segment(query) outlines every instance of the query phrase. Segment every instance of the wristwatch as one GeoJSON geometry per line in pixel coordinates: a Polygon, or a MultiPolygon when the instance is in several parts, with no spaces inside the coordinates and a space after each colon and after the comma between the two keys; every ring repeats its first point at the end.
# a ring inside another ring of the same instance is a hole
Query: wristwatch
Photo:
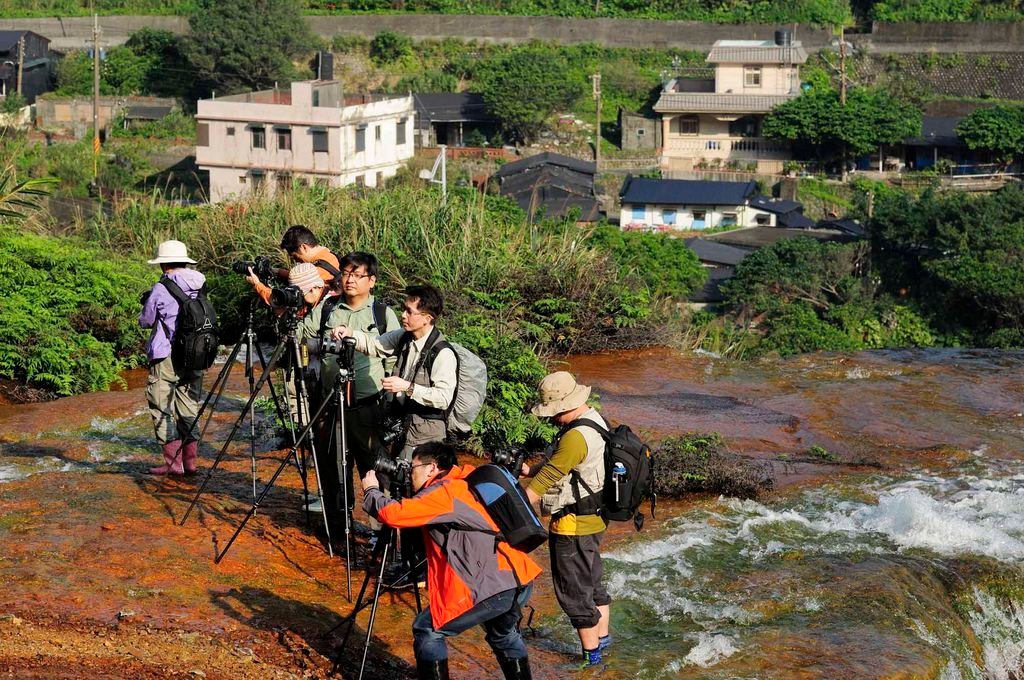
{"type": "Polygon", "coordinates": [[[413,395],[415,384],[414,382],[410,382],[410,383],[409,387],[405,390],[405,394],[409,397],[411,398],[413,395]]]}

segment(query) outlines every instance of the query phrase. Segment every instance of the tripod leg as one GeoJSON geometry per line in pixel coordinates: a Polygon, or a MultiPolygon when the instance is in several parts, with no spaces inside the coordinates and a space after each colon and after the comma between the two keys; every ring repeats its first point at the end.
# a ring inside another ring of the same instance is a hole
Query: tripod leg
{"type": "MultiPolygon", "coordinates": [[[[383,585],[383,577],[386,567],[387,545],[385,545],[382,558],[377,582],[375,585],[375,592],[367,628],[359,674],[358,678],[362,680],[368,655],[369,647],[372,635],[372,631],[379,602],[380,595],[383,585]]],[[[397,531],[392,533],[397,536],[397,531]]]]}
{"type": "MultiPolygon", "coordinates": [[[[250,401],[250,409],[249,413],[250,421],[250,450],[252,481],[252,489],[253,499],[255,502],[257,491],[256,440],[256,429],[254,403],[250,401]]],[[[255,377],[254,376],[252,357],[254,342],[253,332],[250,326],[246,333],[246,343],[247,349],[245,362],[246,374],[248,380],[250,395],[253,391],[255,377]]]]}
{"type": "Polygon", "coordinates": [[[346,396],[344,386],[348,385],[339,373],[339,381],[336,388],[337,411],[335,421],[336,443],[338,447],[341,476],[340,474],[343,502],[346,564],[347,598],[351,602],[352,593],[351,570],[351,517],[349,509],[349,498],[348,487],[351,482],[351,473],[348,468],[348,462],[347,455],[348,451],[345,422],[345,406],[346,396]]]}
{"type": "MultiPolygon", "coordinates": [[[[179,525],[184,525],[210,480],[214,472],[224,457],[231,442],[234,438],[262,386],[269,378],[269,368],[265,368],[260,378],[257,382],[239,416],[236,420],[229,435],[208,472],[179,525]]],[[[280,344],[275,350],[271,360],[271,364],[279,358],[285,348],[284,344],[280,344]]]]}

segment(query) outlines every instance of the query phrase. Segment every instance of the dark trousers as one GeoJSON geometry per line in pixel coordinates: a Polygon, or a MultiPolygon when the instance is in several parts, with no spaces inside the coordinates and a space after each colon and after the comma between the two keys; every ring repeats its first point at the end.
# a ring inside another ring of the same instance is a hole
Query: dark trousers
{"type": "Polygon", "coordinates": [[[456,635],[478,625],[484,626],[486,640],[497,657],[513,658],[526,658],[528,653],[519,630],[519,623],[522,617],[521,608],[528,601],[532,588],[532,583],[521,590],[511,589],[496,594],[476,604],[469,610],[439,628],[435,628],[429,608],[422,609],[413,622],[414,654],[418,661],[440,661],[448,658],[446,638],[456,635]]]}
{"type": "Polygon", "coordinates": [[[577,536],[549,534],[549,545],[552,580],[557,600],[575,629],[591,628],[599,623],[600,613],[597,607],[610,604],[611,598],[603,584],[603,567],[600,555],[600,545],[604,531],[591,535],[577,536]]]}

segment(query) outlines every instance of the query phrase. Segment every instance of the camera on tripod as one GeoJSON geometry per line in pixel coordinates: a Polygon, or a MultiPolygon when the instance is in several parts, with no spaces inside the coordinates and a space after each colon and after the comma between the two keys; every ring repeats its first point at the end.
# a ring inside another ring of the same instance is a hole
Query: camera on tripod
{"type": "Polygon", "coordinates": [[[236,261],[231,266],[232,271],[237,274],[243,276],[248,276],[248,269],[252,269],[254,274],[261,280],[265,282],[272,280],[275,274],[274,269],[268,257],[256,257],[254,261],[236,261]]]}
{"type": "Polygon", "coordinates": [[[271,290],[270,300],[272,305],[277,307],[295,310],[301,308],[305,303],[303,292],[298,286],[292,285],[276,288],[271,290]]]}
{"type": "Polygon", "coordinates": [[[382,442],[385,446],[390,446],[401,437],[404,435],[406,428],[405,417],[389,415],[384,417],[381,423],[379,435],[382,442]]]}
{"type": "Polygon", "coordinates": [[[504,467],[515,476],[519,476],[524,462],[527,457],[529,452],[525,448],[516,446],[511,446],[504,449],[495,450],[491,455],[492,462],[496,464],[504,467]]]}
{"type": "Polygon", "coordinates": [[[321,358],[327,355],[336,355],[338,366],[349,371],[353,370],[356,342],[354,337],[346,337],[339,340],[335,340],[327,338],[319,340],[318,354],[321,358]]]}
{"type": "Polygon", "coordinates": [[[393,490],[405,490],[411,482],[411,460],[407,460],[403,458],[392,458],[386,454],[381,454],[375,462],[374,467],[375,471],[388,477],[391,483],[393,490]]]}

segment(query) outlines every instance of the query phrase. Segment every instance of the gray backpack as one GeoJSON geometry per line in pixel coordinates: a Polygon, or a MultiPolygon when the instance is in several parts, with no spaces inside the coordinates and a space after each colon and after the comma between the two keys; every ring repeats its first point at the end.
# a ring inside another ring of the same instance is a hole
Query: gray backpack
{"type": "Polygon", "coordinates": [[[481,410],[486,397],[487,379],[487,369],[485,363],[475,354],[463,346],[445,339],[432,343],[425,360],[428,372],[432,370],[433,361],[441,350],[447,348],[454,352],[457,362],[457,382],[453,399],[445,415],[446,430],[449,436],[457,439],[467,437],[472,431],[472,425],[481,410]]]}

